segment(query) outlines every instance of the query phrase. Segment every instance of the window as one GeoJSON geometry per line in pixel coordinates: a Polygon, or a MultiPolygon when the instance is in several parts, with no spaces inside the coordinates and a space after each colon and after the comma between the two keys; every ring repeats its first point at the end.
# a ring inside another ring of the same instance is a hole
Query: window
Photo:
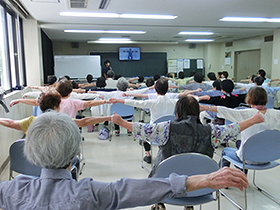
{"type": "Polygon", "coordinates": [[[20,86],[26,85],[25,70],[23,49],[22,26],[22,21],[18,14],[9,9],[5,4],[5,3],[0,0],[0,13],[1,17],[0,26],[0,86],[4,87],[5,90],[10,90],[17,85],[22,85],[20,86]]]}

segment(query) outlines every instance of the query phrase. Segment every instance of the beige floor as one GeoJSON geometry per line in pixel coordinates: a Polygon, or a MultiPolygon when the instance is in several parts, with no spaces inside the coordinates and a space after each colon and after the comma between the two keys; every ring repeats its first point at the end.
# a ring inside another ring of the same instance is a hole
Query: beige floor
{"type": "MultiPolygon", "coordinates": [[[[87,133],[87,131],[85,127],[82,132],[85,139],[83,143],[83,150],[85,166],[84,166],[82,175],[79,178],[81,179],[85,177],[91,177],[95,180],[110,182],[111,181],[115,181],[122,177],[139,178],[146,178],[148,174],[145,170],[141,168],[141,148],[138,143],[138,141],[134,141],[132,137],[128,137],[125,129],[121,129],[121,133],[119,137],[113,136],[111,142],[107,140],[98,140],[97,127],[93,133],[87,133]]],[[[278,205],[263,195],[254,188],[252,184],[252,170],[248,176],[250,186],[247,191],[248,197],[248,210],[275,210],[280,209],[280,205],[278,205]]],[[[278,190],[280,186],[279,179],[280,167],[265,171],[257,172],[257,178],[261,186],[267,189],[277,197],[280,199],[280,190],[278,190]]],[[[229,188],[226,193],[233,196],[234,199],[243,204],[243,193],[233,188],[229,188]]],[[[221,197],[221,210],[231,210],[238,209],[223,197],[221,197]]],[[[217,209],[217,202],[214,202],[203,205],[203,209],[208,210],[212,210],[217,209]]],[[[171,206],[167,205],[167,209],[172,210],[183,209],[183,207],[171,206]]],[[[7,172],[0,177],[1,180],[8,180],[8,169],[7,172]]],[[[139,210],[149,210],[149,206],[133,208],[139,210]]],[[[223,147],[219,147],[216,152],[220,154],[223,147]]],[[[219,156],[215,154],[214,158],[217,162],[219,160],[219,156]]],[[[153,147],[154,155],[158,148],[153,147]]],[[[139,113],[136,113],[136,121],[139,117],[139,113]]],[[[103,127],[103,124],[99,124],[99,129],[103,127]]],[[[196,205],[195,210],[200,209],[196,205]]],[[[149,164],[144,166],[150,168],[149,164]]],[[[89,115],[87,111],[84,115],[89,115]]]]}

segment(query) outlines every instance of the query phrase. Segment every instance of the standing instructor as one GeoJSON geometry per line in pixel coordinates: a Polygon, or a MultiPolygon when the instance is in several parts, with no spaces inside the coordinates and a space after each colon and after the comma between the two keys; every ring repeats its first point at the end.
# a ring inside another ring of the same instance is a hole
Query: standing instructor
{"type": "Polygon", "coordinates": [[[102,78],[103,76],[106,80],[107,76],[107,72],[110,70],[112,70],[112,67],[110,65],[110,61],[109,60],[105,60],[104,65],[102,69],[102,78]]]}

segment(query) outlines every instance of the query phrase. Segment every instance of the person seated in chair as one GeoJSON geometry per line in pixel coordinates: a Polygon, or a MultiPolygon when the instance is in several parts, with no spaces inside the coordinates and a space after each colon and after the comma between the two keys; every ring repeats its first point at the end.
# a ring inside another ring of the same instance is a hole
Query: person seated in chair
{"type": "Polygon", "coordinates": [[[29,161],[43,168],[41,174],[40,178],[32,178],[24,176],[18,176],[11,181],[0,181],[0,208],[5,209],[66,209],[70,210],[99,209],[107,209],[114,210],[149,205],[170,197],[182,196],[189,191],[205,188],[209,188],[218,189],[233,186],[241,190],[248,187],[248,181],[246,177],[240,170],[236,169],[224,168],[210,174],[189,176],[173,174],[170,174],[169,178],[135,179],[123,178],[117,181],[107,183],[94,180],[90,178],[84,178],[78,182],[73,179],[69,170],[71,161],[79,152],[81,137],[78,127],[66,114],[54,112],[49,112],[41,115],[34,120],[27,131],[24,153],[29,161]],[[149,186],[153,186],[153,191],[149,186]]]}
{"type": "Polygon", "coordinates": [[[125,121],[118,115],[112,115],[111,121],[127,129],[131,129],[135,139],[146,141],[144,140],[149,139],[150,142],[154,142],[160,145],[156,161],[151,172],[150,171],[149,177],[153,176],[157,165],[165,159],[173,155],[182,153],[195,152],[205,154],[212,158],[213,156],[214,148],[222,142],[225,142],[237,136],[240,132],[256,123],[260,123],[263,122],[263,118],[258,112],[245,121],[228,125],[201,124],[199,117],[200,110],[199,109],[199,104],[196,99],[190,96],[186,96],[179,99],[175,107],[175,111],[176,119],[173,121],[167,121],[155,124],[147,124],[134,122],[134,123],[125,121]]]}

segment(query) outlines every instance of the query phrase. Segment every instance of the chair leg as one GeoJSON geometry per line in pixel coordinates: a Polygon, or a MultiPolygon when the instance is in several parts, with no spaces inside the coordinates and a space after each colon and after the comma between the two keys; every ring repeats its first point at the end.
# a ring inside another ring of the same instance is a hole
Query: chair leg
{"type": "Polygon", "coordinates": [[[256,188],[258,190],[263,194],[275,202],[279,205],[280,205],[280,200],[276,198],[262,188],[260,188],[260,187],[256,185],[255,180],[255,171],[254,169],[253,176],[253,184],[256,188]]]}
{"type": "MultiPolygon", "coordinates": [[[[246,188],[244,192],[245,194],[245,206],[244,208],[236,202],[234,200],[221,190],[219,190],[219,193],[223,196],[228,200],[239,209],[242,210],[246,210],[247,208],[247,203],[246,192],[246,188]]],[[[222,168],[223,155],[222,157],[221,155],[220,164],[220,168],[222,168]]],[[[220,204],[217,205],[219,205],[218,208],[218,209],[220,208],[220,204]]]]}

